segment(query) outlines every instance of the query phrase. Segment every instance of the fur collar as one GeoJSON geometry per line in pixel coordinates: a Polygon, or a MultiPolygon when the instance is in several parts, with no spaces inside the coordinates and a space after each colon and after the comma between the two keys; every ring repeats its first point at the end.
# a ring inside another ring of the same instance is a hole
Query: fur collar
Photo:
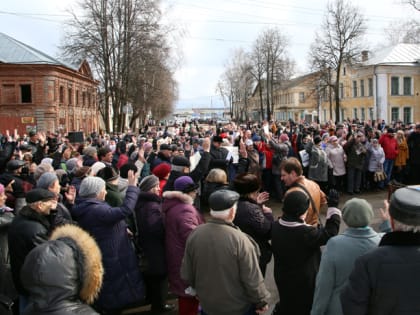
{"type": "Polygon", "coordinates": [[[183,193],[179,191],[165,191],[162,196],[163,198],[172,199],[178,199],[183,203],[190,204],[192,205],[194,201],[190,195],[183,193]]]}
{"type": "Polygon", "coordinates": [[[83,267],[82,284],[79,294],[81,300],[91,305],[97,297],[101,288],[104,270],[103,271],[101,251],[93,238],[84,230],[77,226],[68,224],[56,228],[52,234],[50,239],[55,240],[63,238],[71,239],[77,246],[80,251],[83,261],[81,262],[83,267]]]}

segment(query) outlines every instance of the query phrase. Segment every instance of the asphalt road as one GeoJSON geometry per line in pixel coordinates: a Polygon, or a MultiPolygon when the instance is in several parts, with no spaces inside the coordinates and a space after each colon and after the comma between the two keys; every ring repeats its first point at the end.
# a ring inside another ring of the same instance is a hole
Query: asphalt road
{"type": "MultiPolygon", "coordinates": [[[[349,199],[354,197],[366,199],[367,201],[371,203],[374,210],[375,217],[371,225],[374,229],[378,231],[379,226],[382,221],[379,209],[383,207],[384,203],[384,200],[388,198],[388,192],[386,189],[385,191],[361,193],[361,194],[352,196],[345,194],[341,196],[340,200],[339,209],[349,199]]],[[[274,282],[273,269],[273,259],[268,266],[267,269],[265,280],[267,288],[271,293],[271,297],[268,302],[269,302],[270,308],[265,314],[271,314],[275,304],[279,299],[277,290],[276,286],[274,282]]],[[[151,314],[149,310],[150,309],[149,305],[144,307],[128,310],[123,314],[140,314],[144,315],[151,314]]],[[[281,214],[281,203],[271,201],[267,204],[272,208],[275,218],[279,217],[281,214]]],[[[178,314],[176,308],[174,311],[165,313],[165,314],[170,315],[174,315],[178,314]]],[[[347,229],[343,221],[340,227],[340,231],[347,229]]],[[[167,302],[171,303],[176,304],[176,300],[174,299],[167,302]]],[[[321,215],[322,219],[325,220],[325,215],[321,215]]]]}

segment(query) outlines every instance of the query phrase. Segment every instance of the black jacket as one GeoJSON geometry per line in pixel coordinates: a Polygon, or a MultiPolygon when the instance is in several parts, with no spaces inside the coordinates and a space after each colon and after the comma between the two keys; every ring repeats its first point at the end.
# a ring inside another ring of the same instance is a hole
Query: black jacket
{"type": "Polygon", "coordinates": [[[344,314],[368,314],[372,315],[401,314],[420,314],[420,233],[404,232],[391,232],[383,236],[378,248],[360,257],[356,260],[354,268],[349,278],[349,282],[341,294],[341,300],[344,314]]]}
{"type": "Polygon", "coordinates": [[[9,229],[8,240],[12,275],[15,286],[19,294],[27,295],[22,285],[20,275],[20,271],[24,262],[25,258],[30,251],[38,245],[46,241],[47,241],[50,231],[50,222],[47,216],[44,216],[36,212],[27,206],[25,206],[14,219],[9,229]]]}
{"type": "Polygon", "coordinates": [[[54,315],[94,315],[99,314],[86,304],[92,303],[96,297],[102,284],[103,268],[101,262],[101,253],[93,238],[86,232],[74,225],[60,226],[55,230],[50,240],[38,246],[28,254],[21,271],[22,282],[28,294],[29,303],[23,315],[41,315],[45,314],[54,315]]]}

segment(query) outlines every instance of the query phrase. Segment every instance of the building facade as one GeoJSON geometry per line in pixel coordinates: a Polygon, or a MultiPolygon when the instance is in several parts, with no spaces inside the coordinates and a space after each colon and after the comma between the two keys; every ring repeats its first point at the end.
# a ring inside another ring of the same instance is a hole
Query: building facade
{"type": "Polygon", "coordinates": [[[98,82],[94,79],[88,63],[83,61],[74,66],[57,60],[0,32],[0,132],[4,133],[7,129],[11,131],[18,129],[19,134],[23,135],[31,130],[56,132],[83,131],[89,133],[99,129],[99,117],[97,95],[98,82]]]}

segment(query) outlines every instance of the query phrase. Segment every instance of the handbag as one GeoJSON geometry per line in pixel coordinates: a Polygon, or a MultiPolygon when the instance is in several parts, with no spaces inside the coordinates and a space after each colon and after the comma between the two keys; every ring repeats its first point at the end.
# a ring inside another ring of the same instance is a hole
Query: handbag
{"type": "Polygon", "coordinates": [[[384,171],[382,170],[378,171],[377,170],[374,174],[373,178],[374,182],[380,182],[385,180],[387,176],[386,175],[384,171]]]}

